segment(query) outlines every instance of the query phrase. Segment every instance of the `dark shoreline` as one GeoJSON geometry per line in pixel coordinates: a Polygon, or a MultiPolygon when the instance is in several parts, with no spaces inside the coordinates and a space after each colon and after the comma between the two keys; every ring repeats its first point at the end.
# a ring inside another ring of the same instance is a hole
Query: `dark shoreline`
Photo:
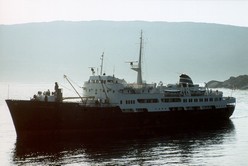
{"type": "Polygon", "coordinates": [[[247,90],[248,88],[248,75],[240,75],[236,77],[233,77],[233,76],[229,78],[229,79],[222,82],[223,81],[218,81],[214,80],[210,81],[207,83],[207,87],[212,88],[225,88],[232,89],[247,90]]]}

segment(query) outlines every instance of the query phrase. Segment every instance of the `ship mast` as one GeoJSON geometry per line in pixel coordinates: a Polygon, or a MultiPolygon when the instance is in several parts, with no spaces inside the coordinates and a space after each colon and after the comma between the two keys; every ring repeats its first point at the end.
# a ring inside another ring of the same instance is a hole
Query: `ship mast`
{"type": "Polygon", "coordinates": [[[143,33],[141,29],[140,44],[139,58],[138,65],[136,65],[134,66],[132,61],[131,65],[131,69],[135,70],[136,72],[137,70],[137,84],[141,85],[143,83],[142,80],[142,64],[141,66],[142,61],[143,47],[143,35],[142,37],[143,33]]]}

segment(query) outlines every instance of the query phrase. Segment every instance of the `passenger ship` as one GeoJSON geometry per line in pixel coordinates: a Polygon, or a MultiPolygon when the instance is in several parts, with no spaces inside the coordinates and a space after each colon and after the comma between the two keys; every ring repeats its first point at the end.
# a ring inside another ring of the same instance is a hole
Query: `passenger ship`
{"type": "MultiPolygon", "coordinates": [[[[103,63],[103,54],[102,57],[100,74],[96,74],[93,67],[91,68],[92,74],[83,86],[83,95],[77,92],[80,101],[69,102],[70,97],[63,97],[62,91],[56,82],[54,92],[39,92],[30,100],[6,100],[8,106],[10,111],[17,134],[17,136],[25,136],[45,134],[52,134],[59,135],[63,133],[74,133],[82,135],[105,133],[125,133],[133,131],[135,133],[150,131],[157,131],[163,129],[172,129],[194,125],[202,124],[207,125],[222,121],[227,121],[234,111],[236,99],[233,97],[223,97],[223,92],[216,90],[211,90],[193,83],[192,79],[187,74],[180,74],[179,83],[175,84],[163,85],[162,83],[156,84],[148,84],[143,82],[142,77],[142,67],[141,63],[142,59],[143,41],[141,31],[139,58],[138,62],[130,62],[131,69],[137,71],[137,83],[133,84],[128,83],[123,79],[102,73],[103,63]]],[[[65,77],[75,89],[66,76],[65,77]]]]}

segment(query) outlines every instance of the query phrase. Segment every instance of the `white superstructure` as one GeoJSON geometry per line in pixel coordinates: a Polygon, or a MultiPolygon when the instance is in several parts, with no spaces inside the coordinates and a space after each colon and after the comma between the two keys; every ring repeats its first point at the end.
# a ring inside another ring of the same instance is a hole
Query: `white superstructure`
{"type": "MultiPolygon", "coordinates": [[[[142,78],[142,69],[141,65],[142,51],[142,33],[141,31],[140,44],[140,48],[139,59],[138,64],[133,64],[136,62],[130,62],[131,68],[137,72],[137,83],[133,84],[128,84],[124,79],[120,79],[114,76],[108,76],[104,74],[96,75],[92,70],[92,75],[87,82],[84,83],[83,90],[83,103],[89,106],[91,105],[108,106],[119,106],[123,112],[153,112],[160,111],[195,110],[207,110],[212,109],[225,108],[229,105],[235,105],[235,98],[231,97],[223,97],[223,92],[216,90],[214,91],[210,90],[206,87],[200,87],[199,85],[193,84],[193,82],[189,76],[185,74],[181,74],[178,84],[172,84],[165,86],[162,84],[149,84],[143,83],[142,78]]],[[[101,59],[103,60],[103,55],[101,59]]]]}

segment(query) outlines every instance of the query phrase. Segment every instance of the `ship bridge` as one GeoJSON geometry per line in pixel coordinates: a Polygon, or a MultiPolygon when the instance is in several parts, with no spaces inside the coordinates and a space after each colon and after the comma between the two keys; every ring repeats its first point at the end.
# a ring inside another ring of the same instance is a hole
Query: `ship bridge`
{"type": "Polygon", "coordinates": [[[90,76],[88,83],[94,83],[92,84],[97,83],[101,83],[105,84],[108,83],[123,84],[127,84],[125,80],[124,79],[120,79],[113,76],[108,76],[104,75],[100,76],[101,75],[97,76],[90,76]]]}
{"type": "Polygon", "coordinates": [[[116,94],[117,96],[120,89],[124,89],[127,85],[126,81],[124,79],[120,79],[113,76],[99,75],[97,76],[93,75],[92,77],[91,75],[88,81],[84,83],[83,90],[83,96],[85,97],[94,96],[95,98],[95,100],[99,100],[100,102],[104,101],[104,103],[110,102],[110,100],[113,102],[112,100],[116,98],[116,94]]]}

